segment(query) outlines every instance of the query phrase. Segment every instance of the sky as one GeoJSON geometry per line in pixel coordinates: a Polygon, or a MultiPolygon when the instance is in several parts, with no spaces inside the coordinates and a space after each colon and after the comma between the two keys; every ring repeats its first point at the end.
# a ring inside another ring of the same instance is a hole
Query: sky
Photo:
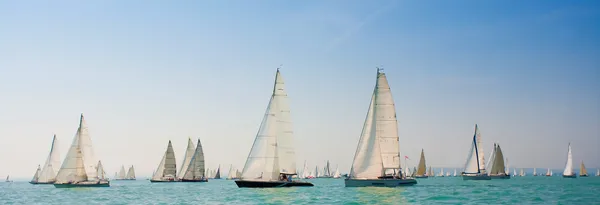
{"type": "Polygon", "coordinates": [[[85,114],[96,154],[111,177],[122,166],[134,165],[138,176],[149,176],[159,163],[170,139],[173,143],[178,163],[182,160],[188,137],[202,140],[208,168],[233,166],[242,170],[271,94],[276,68],[280,66],[290,100],[298,168],[306,161],[311,169],[328,161],[343,173],[349,172],[375,81],[377,66],[383,67],[389,81],[396,105],[401,152],[410,158],[409,167],[416,166],[421,149],[425,150],[428,167],[464,167],[475,125],[480,127],[484,152],[488,155],[494,142],[499,143],[511,167],[564,168],[568,142],[572,143],[574,163],[585,162],[588,168],[600,166],[600,2],[592,0],[572,1],[537,0],[525,1],[510,0],[408,1],[381,0],[233,1],[161,1],[157,0],[57,1],[0,1],[0,170],[0,176],[30,178],[48,155],[53,134],[59,138],[59,150],[63,159],[76,132],[80,112],[85,114]]]}

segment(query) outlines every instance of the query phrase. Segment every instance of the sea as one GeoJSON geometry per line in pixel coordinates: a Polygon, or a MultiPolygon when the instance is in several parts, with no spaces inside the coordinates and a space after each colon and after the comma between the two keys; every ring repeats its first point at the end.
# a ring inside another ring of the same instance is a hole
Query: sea
{"type": "Polygon", "coordinates": [[[588,177],[572,179],[563,178],[559,176],[550,177],[540,176],[525,176],[502,180],[476,181],[463,181],[461,177],[438,177],[423,179],[418,179],[418,184],[410,187],[384,188],[373,187],[357,188],[345,188],[343,179],[307,179],[316,186],[308,187],[259,189],[238,188],[232,180],[210,180],[206,183],[153,183],[144,179],[133,181],[111,181],[111,188],[83,188],[61,189],[56,188],[52,185],[32,185],[25,181],[17,181],[10,183],[0,182],[0,204],[110,204],[232,204],[236,205],[249,204],[362,204],[545,204],[600,204],[600,177],[588,177]]]}

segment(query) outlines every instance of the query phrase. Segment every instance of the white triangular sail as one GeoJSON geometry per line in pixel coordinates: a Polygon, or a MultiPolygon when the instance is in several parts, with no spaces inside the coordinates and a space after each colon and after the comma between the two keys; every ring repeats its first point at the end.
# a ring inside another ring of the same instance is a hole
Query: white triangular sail
{"type": "Polygon", "coordinates": [[[163,180],[163,178],[174,178],[176,174],[176,164],[174,152],[173,150],[171,141],[169,140],[168,146],[158,167],[155,173],[152,178],[154,180],[163,180]]]}
{"type": "Polygon", "coordinates": [[[376,85],[374,89],[369,107],[355,154],[350,173],[349,178],[360,179],[376,179],[385,174],[389,169],[399,175],[401,170],[400,163],[399,141],[395,106],[389,85],[385,74],[378,69],[376,85]]]}
{"type": "Polygon", "coordinates": [[[519,176],[525,176],[524,168],[523,170],[521,167],[519,176]]]}
{"type": "Polygon", "coordinates": [[[106,180],[106,174],[105,172],[102,164],[101,161],[98,161],[97,168],[97,175],[99,180],[106,180]]]}
{"type": "Polygon", "coordinates": [[[333,178],[340,178],[341,176],[339,171],[339,167],[336,167],[336,169],[333,175],[333,178]]]}
{"type": "Polygon", "coordinates": [[[332,176],[330,169],[330,165],[329,160],[327,160],[326,165],[324,168],[324,173],[323,173],[325,177],[329,177],[332,176]]]}
{"type": "Polygon", "coordinates": [[[551,176],[551,172],[550,168],[548,168],[546,174],[544,175],[548,176],[551,176]]]}
{"type": "Polygon", "coordinates": [[[535,167],[533,170],[533,175],[536,176],[537,176],[537,172],[535,167]]]}
{"type": "Polygon", "coordinates": [[[39,172],[39,177],[37,182],[42,183],[46,183],[53,182],[56,180],[56,176],[59,170],[61,165],[60,162],[60,157],[58,147],[58,142],[56,136],[54,134],[50,152],[40,173],[39,172]]]}
{"type": "Polygon", "coordinates": [[[97,181],[98,179],[96,164],[90,137],[86,123],[82,114],[80,118],[80,124],[71,146],[56,177],[56,182],[59,183],[77,182],[86,181],[97,181]]]}
{"type": "Polygon", "coordinates": [[[499,144],[495,144],[494,148],[493,158],[490,171],[489,173],[490,175],[494,175],[505,174],[505,170],[504,157],[501,148],[499,144]]]}
{"type": "Polygon", "coordinates": [[[565,176],[570,176],[574,175],[573,172],[572,154],[570,143],[569,142],[568,148],[567,159],[565,167],[563,174],[565,176]]]}
{"type": "Polygon", "coordinates": [[[292,174],[296,174],[296,159],[293,138],[293,124],[292,124],[290,107],[287,93],[285,87],[284,79],[279,71],[276,72],[275,82],[272,99],[272,103],[276,104],[274,112],[276,115],[276,124],[275,126],[277,130],[276,134],[277,138],[277,151],[279,171],[281,173],[292,174]]]}
{"type": "Polygon", "coordinates": [[[456,177],[457,175],[457,170],[455,168],[454,171],[453,176],[456,177]]]}
{"type": "Polygon", "coordinates": [[[129,168],[129,169],[126,175],[125,179],[131,180],[135,180],[136,178],[135,171],[133,165],[129,168]]]}
{"type": "Polygon", "coordinates": [[[307,163],[305,160],[304,165],[301,178],[306,179],[307,177],[308,179],[310,175],[309,171],[310,173],[308,166],[307,167],[307,163]]]}
{"type": "Polygon", "coordinates": [[[229,168],[227,179],[230,180],[235,178],[235,174],[237,173],[235,173],[232,165],[230,165],[230,170],[229,168]]]}
{"type": "Polygon", "coordinates": [[[38,182],[39,177],[41,170],[40,166],[39,164],[34,175],[31,181],[32,182],[38,182]]]}
{"type": "Polygon", "coordinates": [[[205,158],[203,153],[203,149],[200,141],[199,138],[197,142],[197,146],[195,149],[189,164],[183,177],[183,179],[190,180],[194,180],[206,178],[204,172],[205,174],[205,158]]]}
{"type": "Polygon", "coordinates": [[[188,138],[188,142],[184,157],[183,161],[182,161],[180,170],[177,173],[177,178],[180,179],[184,177],[182,176],[186,173],[191,160],[195,152],[195,149],[196,147],[191,139],[192,138],[188,138]]]}
{"type": "Polygon", "coordinates": [[[123,164],[122,167],[121,167],[118,175],[116,179],[120,179],[121,180],[126,179],[126,172],[123,164]]]}
{"type": "Polygon", "coordinates": [[[475,133],[471,142],[471,146],[469,154],[467,160],[465,164],[464,169],[465,174],[477,174],[482,173],[481,171],[485,169],[480,168],[484,165],[480,161],[481,158],[478,155],[481,153],[478,147],[480,143],[478,142],[480,139],[477,123],[475,126],[475,133]]]}
{"type": "Polygon", "coordinates": [[[484,166],[491,169],[489,170],[493,169],[493,167],[495,159],[495,154],[497,146],[495,142],[493,145],[493,149],[491,150],[489,160],[487,164],[484,166]]]}

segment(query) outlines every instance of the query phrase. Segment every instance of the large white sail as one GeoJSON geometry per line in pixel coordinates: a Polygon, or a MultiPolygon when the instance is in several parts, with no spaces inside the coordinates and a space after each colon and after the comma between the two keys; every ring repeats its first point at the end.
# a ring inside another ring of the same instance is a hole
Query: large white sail
{"type": "Polygon", "coordinates": [[[40,173],[39,174],[38,182],[42,183],[46,183],[55,181],[56,176],[59,170],[61,165],[60,162],[60,157],[58,147],[58,142],[56,136],[54,134],[50,152],[42,169],[40,173]]]}
{"type": "Polygon", "coordinates": [[[125,179],[126,179],[126,172],[123,164],[122,167],[120,169],[119,173],[117,177],[117,179],[122,179],[120,180],[125,179]]]}
{"type": "Polygon", "coordinates": [[[276,105],[274,108],[276,108],[275,113],[276,114],[277,144],[278,165],[281,173],[296,174],[296,159],[293,138],[293,128],[291,118],[291,114],[287,93],[285,89],[284,79],[279,71],[277,71],[275,81],[272,100],[276,105]]]}
{"type": "Polygon", "coordinates": [[[500,145],[496,144],[495,143],[493,158],[490,171],[489,173],[495,175],[505,173],[505,167],[504,163],[503,154],[500,145]]]}
{"type": "Polygon", "coordinates": [[[493,149],[491,150],[489,160],[487,164],[484,166],[490,168],[490,170],[493,169],[493,166],[495,158],[496,146],[497,146],[495,142],[493,145],[493,149]]]}
{"type": "Polygon", "coordinates": [[[481,134],[478,128],[478,127],[477,123],[475,128],[476,140],[477,138],[476,142],[478,153],[479,171],[481,173],[486,173],[485,162],[485,160],[483,148],[481,145],[482,143],[482,139],[481,134]]]}
{"type": "Polygon", "coordinates": [[[129,168],[129,169],[127,173],[125,178],[128,179],[132,180],[136,179],[135,171],[133,165],[129,168]]]}
{"type": "Polygon", "coordinates": [[[80,120],[79,127],[63,163],[56,177],[56,182],[61,183],[87,181],[97,181],[98,178],[95,159],[87,127],[82,113],[80,120]]]}
{"type": "Polygon", "coordinates": [[[565,167],[563,174],[565,176],[569,176],[573,175],[573,170],[572,155],[570,143],[569,142],[568,149],[567,159],[565,167]]]}
{"type": "Polygon", "coordinates": [[[386,170],[392,170],[398,174],[401,170],[400,163],[399,141],[397,125],[397,120],[394,102],[388,82],[385,74],[378,68],[376,85],[374,89],[369,107],[352,165],[349,178],[362,179],[376,179],[384,174],[386,170]]]}
{"type": "Polygon", "coordinates": [[[195,149],[191,159],[183,178],[188,180],[199,179],[205,178],[205,161],[204,157],[203,150],[200,140],[198,139],[197,143],[197,147],[195,149]]]}
{"type": "Polygon", "coordinates": [[[477,148],[478,144],[477,139],[478,141],[477,134],[477,124],[475,127],[475,133],[471,142],[471,146],[468,157],[466,163],[464,167],[464,173],[469,174],[473,174],[480,173],[479,162],[478,154],[478,150],[477,148]]]}
{"type": "Polygon", "coordinates": [[[171,141],[169,140],[168,146],[162,159],[155,173],[152,178],[154,180],[160,180],[164,178],[162,177],[175,177],[176,173],[176,164],[174,152],[173,150],[171,141]]]}
{"type": "Polygon", "coordinates": [[[177,174],[177,178],[181,179],[187,170],[191,160],[195,152],[195,148],[196,148],[191,139],[192,138],[188,138],[188,142],[186,151],[184,157],[184,158],[181,164],[181,167],[178,173],[177,174]]]}
{"type": "Polygon", "coordinates": [[[333,175],[333,178],[340,178],[341,176],[339,171],[339,167],[336,167],[336,169],[333,175]]]}
{"type": "Polygon", "coordinates": [[[86,173],[89,181],[98,181],[96,165],[97,167],[97,161],[93,150],[92,143],[89,133],[87,125],[82,113],[80,120],[80,126],[78,130],[80,137],[80,148],[83,156],[83,160],[86,173]]]}

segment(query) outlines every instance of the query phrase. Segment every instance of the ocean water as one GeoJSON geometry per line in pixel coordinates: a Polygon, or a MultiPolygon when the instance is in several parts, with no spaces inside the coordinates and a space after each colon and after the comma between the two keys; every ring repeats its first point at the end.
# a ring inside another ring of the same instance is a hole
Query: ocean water
{"type": "Polygon", "coordinates": [[[418,184],[411,187],[387,188],[345,188],[343,179],[317,179],[307,180],[314,183],[316,187],[307,187],[264,189],[239,189],[232,180],[211,180],[207,183],[151,183],[147,180],[127,181],[111,181],[111,188],[92,188],[58,189],[50,185],[31,185],[24,181],[16,181],[12,183],[0,182],[0,204],[234,204],[238,205],[245,204],[600,204],[600,177],[593,177],[570,179],[559,177],[526,176],[528,177],[516,177],[506,180],[476,181],[464,181],[459,177],[440,177],[424,179],[418,179],[418,184]]]}

